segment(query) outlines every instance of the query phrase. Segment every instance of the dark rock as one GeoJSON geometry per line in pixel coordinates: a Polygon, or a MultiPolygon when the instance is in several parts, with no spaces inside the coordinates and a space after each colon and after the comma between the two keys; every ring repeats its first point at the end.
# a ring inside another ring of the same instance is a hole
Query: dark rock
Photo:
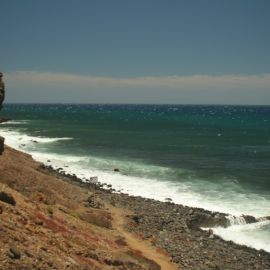
{"type": "Polygon", "coordinates": [[[7,122],[11,120],[10,118],[0,118],[0,123],[2,123],[7,122]]]}
{"type": "Polygon", "coordinates": [[[205,213],[196,213],[192,215],[191,216],[187,221],[187,226],[191,229],[196,229],[200,227],[216,227],[218,226],[227,227],[229,226],[229,222],[226,218],[225,216],[214,216],[214,218],[211,214],[205,213]]]}
{"type": "Polygon", "coordinates": [[[105,258],[104,263],[110,266],[120,266],[124,265],[124,262],[119,260],[106,259],[105,258]]]}
{"type": "Polygon", "coordinates": [[[16,202],[12,195],[2,191],[1,193],[0,191],[0,200],[6,203],[10,204],[14,206],[16,205],[16,202]]]}
{"type": "Polygon", "coordinates": [[[120,172],[120,169],[116,168],[115,167],[114,172],[120,172]]]}
{"type": "Polygon", "coordinates": [[[41,169],[47,169],[47,166],[46,165],[42,163],[40,166],[41,169]]]}
{"type": "Polygon", "coordinates": [[[44,246],[43,246],[41,247],[40,248],[40,249],[46,252],[48,251],[48,248],[44,246]]]}
{"type": "Polygon", "coordinates": [[[132,216],[132,218],[135,222],[135,223],[139,224],[140,220],[140,217],[136,215],[134,216],[132,216]]]}
{"type": "Polygon", "coordinates": [[[12,259],[19,259],[21,258],[21,254],[19,250],[15,247],[11,247],[8,253],[8,256],[12,259]]]}
{"type": "Polygon", "coordinates": [[[249,215],[248,215],[243,215],[242,217],[245,219],[246,223],[254,223],[259,221],[254,217],[249,215]]]}
{"type": "Polygon", "coordinates": [[[4,151],[4,140],[6,139],[0,136],[0,154],[1,156],[4,151]]]}

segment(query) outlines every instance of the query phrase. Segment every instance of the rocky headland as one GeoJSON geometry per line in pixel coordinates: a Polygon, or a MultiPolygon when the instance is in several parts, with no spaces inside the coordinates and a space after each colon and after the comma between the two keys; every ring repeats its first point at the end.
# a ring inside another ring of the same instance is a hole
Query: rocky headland
{"type": "MultiPolygon", "coordinates": [[[[260,251],[223,240],[210,230],[205,231],[200,227],[229,226],[230,224],[225,214],[175,204],[171,202],[161,202],[116,192],[112,189],[96,182],[85,183],[74,175],[69,175],[62,169],[55,170],[36,161],[29,155],[6,146],[0,158],[0,234],[1,244],[0,261],[1,269],[143,269],[153,270],[158,269],[229,269],[234,270],[249,269],[270,269],[270,254],[264,251],[260,251]]],[[[256,218],[245,216],[246,222],[256,222],[256,218]]]]}

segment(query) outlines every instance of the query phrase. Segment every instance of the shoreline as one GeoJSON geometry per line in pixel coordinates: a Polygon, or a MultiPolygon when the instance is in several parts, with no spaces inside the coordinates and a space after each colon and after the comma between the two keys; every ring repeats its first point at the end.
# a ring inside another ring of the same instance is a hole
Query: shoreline
{"type": "MultiPolygon", "coordinates": [[[[231,241],[226,241],[218,236],[214,235],[211,230],[206,231],[199,228],[203,225],[210,227],[216,225],[221,225],[226,226],[228,221],[225,214],[192,207],[175,204],[171,202],[161,202],[156,200],[120,193],[115,193],[113,189],[105,189],[98,183],[85,183],[75,175],[70,175],[60,170],[56,170],[39,162],[33,160],[32,163],[39,163],[38,171],[55,179],[77,186],[94,195],[91,201],[93,208],[98,208],[99,203],[109,205],[110,207],[130,212],[125,218],[128,225],[124,227],[129,233],[161,250],[171,257],[173,262],[177,264],[180,269],[270,269],[270,253],[262,250],[258,250],[248,247],[236,244],[231,241]]],[[[254,222],[251,216],[245,216],[250,222],[254,222]]],[[[14,149],[22,156],[29,155],[14,149]]],[[[8,150],[13,148],[6,147],[8,150]]]]}
{"type": "Polygon", "coordinates": [[[127,217],[128,212],[108,204],[100,199],[94,192],[59,177],[50,175],[43,167],[41,163],[32,159],[31,155],[13,149],[5,145],[5,150],[0,157],[0,216],[1,220],[0,229],[1,248],[0,255],[1,270],[20,269],[43,269],[102,270],[116,269],[145,270],[174,270],[178,269],[176,265],[170,261],[170,256],[162,250],[159,252],[149,243],[129,232],[125,228],[128,221],[127,217]]]}
{"type": "MultiPolygon", "coordinates": [[[[85,182],[75,175],[67,174],[62,168],[56,169],[43,164],[43,168],[49,173],[58,177],[65,181],[71,182],[95,192],[102,200],[118,208],[125,209],[134,212],[129,217],[131,225],[128,229],[130,232],[135,233],[144,239],[149,241],[158,248],[165,249],[172,258],[172,261],[178,264],[180,269],[261,269],[256,262],[252,262],[256,256],[262,262],[265,258],[266,265],[270,270],[270,253],[264,250],[258,250],[254,248],[224,240],[219,236],[214,234],[210,227],[219,226],[226,227],[230,226],[230,222],[226,213],[216,212],[201,208],[192,207],[174,203],[170,201],[164,202],[153,199],[130,195],[126,193],[118,192],[109,185],[106,184],[85,182]],[[215,262],[212,262],[211,258],[206,258],[210,253],[215,262]],[[209,229],[203,230],[200,226],[209,227],[209,229]],[[207,251],[201,251],[206,248],[207,251]]],[[[249,215],[241,215],[247,223],[254,223],[260,221],[254,217],[249,215]]]]}

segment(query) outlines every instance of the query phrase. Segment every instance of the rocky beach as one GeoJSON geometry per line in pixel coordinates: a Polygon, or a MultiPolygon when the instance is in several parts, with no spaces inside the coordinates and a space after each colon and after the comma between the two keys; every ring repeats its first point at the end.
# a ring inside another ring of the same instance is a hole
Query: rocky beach
{"type": "MultiPolygon", "coordinates": [[[[141,197],[131,196],[116,191],[109,186],[103,185],[95,181],[83,182],[75,175],[68,174],[62,169],[55,170],[50,166],[34,161],[30,155],[26,154],[5,146],[0,159],[0,214],[1,220],[0,235],[2,244],[0,255],[1,269],[156,269],[265,269],[270,269],[270,254],[262,250],[258,250],[226,241],[213,234],[211,227],[220,226],[229,227],[230,223],[225,214],[174,204],[168,198],[167,203],[141,197]],[[201,227],[208,227],[203,231],[201,227]]],[[[258,221],[250,216],[243,216],[247,223],[258,221]]]]}

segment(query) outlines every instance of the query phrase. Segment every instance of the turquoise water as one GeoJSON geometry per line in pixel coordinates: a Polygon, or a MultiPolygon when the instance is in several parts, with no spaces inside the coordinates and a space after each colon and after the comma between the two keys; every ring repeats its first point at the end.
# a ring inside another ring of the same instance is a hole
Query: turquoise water
{"type": "MultiPolygon", "coordinates": [[[[270,215],[270,106],[199,106],[165,105],[62,105],[55,104],[45,105],[9,104],[2,110],[1,115],[13,118],[11,122],[1,125],[0,131],[6,138],[8,143],[19,149],[30,153],[36,158],[55,167],[63,167],[85,179],[91,176],[98,176],[99,180],[113,185],[116,189],[133,194],[163,200],[168,197],[172,198],[175,202],[224,212],[235,215],[250,214],[260,217],[270,215]],[[114,168],[120,169],[120,173],[113,172],[114,168]]],[[[257,231],[263,231],[264,239],[267,234],[270,240],[269,225],[264,223],[262,228],[256,230],[256,244],[260,242],[257,231]]],[[[270,249],[269,245],[263,242],[259,247],[270,249]]]]}

